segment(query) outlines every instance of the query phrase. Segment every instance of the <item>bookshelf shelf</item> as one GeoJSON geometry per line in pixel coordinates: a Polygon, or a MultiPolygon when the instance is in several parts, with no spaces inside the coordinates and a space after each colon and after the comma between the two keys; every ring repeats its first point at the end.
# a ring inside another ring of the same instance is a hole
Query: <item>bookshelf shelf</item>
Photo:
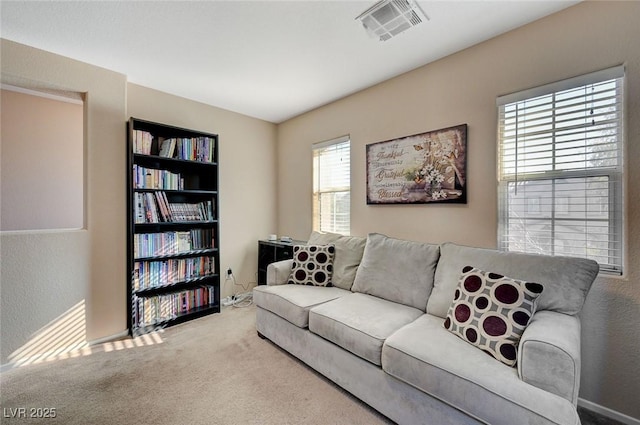
{"type": "Polygon", "coordinates": [[[180,313],[171,318],[163,320],[159,320],[152,323],[148,323],[142,326],[137,329],[137,334],[142,334],[152,332],[166,327],[175,325],[210,314],[212,309],[220,310],[220,303],[205,308],[201,307],[194,308],[187,313],[180,313]]]}
{"type": "Polygon", "coordinates": [[[135,257],[133,261],[153,261],[184,258],[194,257],[212,254],[217,253],[218,249],[215,248],[208,249],[194,250],[172,254],[165,254],[149,256],[135,257]]]}
{"type": "Polygon", "coordinates": [[[131,118],[127,124],[128,173],[127,228],[127,287],[128,323],[131,335],[137,335],[220,311],[220,278],[218,200],[218,136],[187,129],[131,118]]]}
{"type": "Polygon", "coordinates": [[[171,167],[172,165],[177,166],[184,165],[190,167],[202,165],[204,166],[219,165],[215,162],[211,162],[197,161],[174,158],[163,157],[156,155],[134,153],[133,155],[136,161],[137,162],[143,164],[164,164],[167,166],[171,167]]]}
{"type": "Polygon", "coordinates": [[[167,194],[181,194],[188,195],[186,194],[198,195],[207,195],[209,196],[218,194],[218,192],[213,190],[189,190],[187,189],[183,190],[161,189],[136,188],[134,189],[135,192],[148,193],[152,193],[161,190],[167,194]]]}
{"type": "Polygon", "coordinates": [[[218,222],[216,219],[212,221],[195,221],[173,222],[147,223],[138,223],[134,224],[136,232],[160,232],[164,230],[173,229],[186,229],[194,227],[210,227],[217,226],[218,222]]]}
{"type": "Polygon", "coordinates": [[[219,280],[219,274],[212,274],[210,275],[197,277],[178,282],[168,283],[161,286],[144,289],[134,290],[133,293],[140,297],[146,297],[164,293],[168,291],[178,291],[185,288],[187,289],[195,284],[200,285],[209,283],[210,281],[219,280]]]}

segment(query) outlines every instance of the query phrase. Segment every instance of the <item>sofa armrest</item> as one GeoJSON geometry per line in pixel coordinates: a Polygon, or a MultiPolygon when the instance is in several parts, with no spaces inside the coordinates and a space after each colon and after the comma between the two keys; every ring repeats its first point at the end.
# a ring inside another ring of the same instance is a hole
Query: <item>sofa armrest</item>
{"type": "Polygon", "coordinates": [[[267,285],[282,285],[287,283],[290,274],[292,269],[293,263],[292,259],[282,261],[278,262],[270,263],[267,268],[267,274],[266,281],[267,285]]]}
{"type": "Polygon", "coordinates": [[[550,311],[539,311],[533,316],[520,341],[518,355],[518,372],[521,379],[530,384],[565,398],[576,406],[580,382],[581,360],[580,352],[581,336],[581,325],[578,317],[550,311]]]}

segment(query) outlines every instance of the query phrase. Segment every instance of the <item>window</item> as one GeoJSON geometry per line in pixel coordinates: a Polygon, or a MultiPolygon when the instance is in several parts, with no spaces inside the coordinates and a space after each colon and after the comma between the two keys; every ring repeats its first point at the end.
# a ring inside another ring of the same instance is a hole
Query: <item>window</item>
{"type": "Polygon", "coordinates": [[[499,201],[498,246],[503,250],[589,258],[598,261],[602,272],[622,274],[623,258],[623,87],[624,67],[618,67],[498,98],[499,176],[499,201]]]}
{"type": "Polygon", "coordinates": [[[350,231],[350,143],[349,136],[313,145],[313,230],[349,235],[350,231]]]}

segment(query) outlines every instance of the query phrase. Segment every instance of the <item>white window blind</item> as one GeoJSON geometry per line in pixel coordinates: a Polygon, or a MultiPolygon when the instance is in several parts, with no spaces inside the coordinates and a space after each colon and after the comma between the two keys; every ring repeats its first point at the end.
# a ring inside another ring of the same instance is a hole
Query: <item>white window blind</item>
{"type": "Polygon", "coordinates": [[[349,235],[350,231],[350,141],[347,136],[334,140],[313,145],[313,230],[349,235]]]}
{"type": "Polygon", "coordinates": [[[501,250],[590,258],[598,262],[602,272],[622,274],[623,260],[623,90],[624,68],[618,67],[503,97],[498,99],[499,175],[499,207],[498,245],[501,250]]]}

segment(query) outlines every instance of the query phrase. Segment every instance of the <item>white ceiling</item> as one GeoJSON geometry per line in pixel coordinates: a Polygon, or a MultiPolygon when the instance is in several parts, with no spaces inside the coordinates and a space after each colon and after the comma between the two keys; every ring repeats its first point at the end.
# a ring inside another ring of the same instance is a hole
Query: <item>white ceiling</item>
{"type": "Polygon", "coordinates": [[[277,123],[448,55],[575,4],[575,0],[545,1],[418,1],[430,20],[384,43],[370,38],[355,17],[372,5],[376,0],[342,1],[135,1],[41,1],[1,1],[0,35],[4,38],[59,54],[125,74],[130,82],[277,123]]]}

